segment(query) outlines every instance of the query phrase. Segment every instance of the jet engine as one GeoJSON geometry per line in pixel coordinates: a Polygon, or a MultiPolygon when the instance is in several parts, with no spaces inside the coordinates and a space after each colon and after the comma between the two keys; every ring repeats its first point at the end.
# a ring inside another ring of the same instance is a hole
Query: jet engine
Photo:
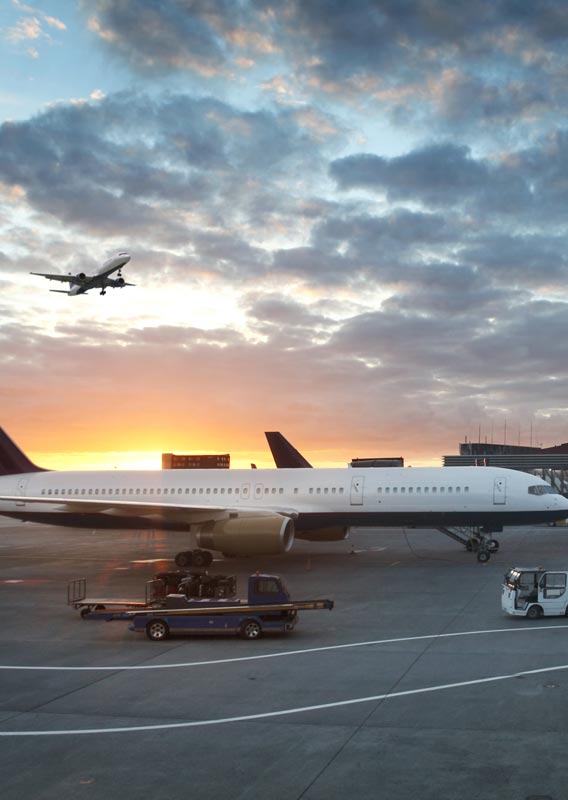
{"type": "Polygon", "coordinates": [[[123,277],[120,277],[116,278],[116,284],[121,287],[124,286],[125,282],[125,281],[123,277]]]}
{"type": "Polygon", "coordinates": [[[82,281],[85,280],[86,276],[86,274],[84,273],[79,273],[76,277],[77,279],[82,281]]]}
{"type": "Polygon", "coordinates": [[[330,527],[311,530],[296,532],[296,538],[311,541],[342,541],[348,537],[349,529],[348,527],[330,527]]]}
{"type": "Polygon", "coordinates": [[[268,514],[260,516],[241,516],[204,524],[197,536],[198,547],[220,551],[230,556],[251,555],[267,555],[280,554],[288,551],[292,546],[294,539],[294,524],[291,519],[275,514],[268,514]]]}

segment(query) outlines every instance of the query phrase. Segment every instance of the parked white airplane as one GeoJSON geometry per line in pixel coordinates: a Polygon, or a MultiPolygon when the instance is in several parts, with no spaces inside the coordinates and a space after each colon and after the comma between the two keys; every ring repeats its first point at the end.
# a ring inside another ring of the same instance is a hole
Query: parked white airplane
{"type": "Polygon", "coordinates": [[[131,257],[127,252],[120,252],[107,259],[99,269],[92,276],[81,272],[75,275],[50,274],[31,272],[30,274],[45,277],[50,280],[66,282],[70,285],[69,290],[50,290],[50,291],[74,296],[84,294],[91,289],[101,289],[100,294],[105,296],[107,288],[121,288],[125,286],[134,286],[134,284],[127,283],[122,276],[121,269],[130,261],[131,257]],[[108,276],[117,271],[117,277],[113,279],[108,276]]]}
{"type": "MultiPolygon", "coordinates": [[[[471,467],[302,469],[110,471],[46,471],[33,464],[0,427],[0,515],[28,521],[75,527],[122,529],[156,529],[189,531],[199,548],[222,551],[226,555],[275,554],[289,551],[295,538],[317,541],[337,541],[345,538],[349,527],[414,527],[446,529],[450,526],[480,526],[477,547],[479,561],[486,561],[499,544],[490,538],[491,531],[501,530],[504,525],[538,524],[568,517],[568,501],[540,478],[518,471],[488,467],[471,467]]],[[[212,556],[206,549],[180,552],[176,558],[178,565],[207,566],[212,556]]]]}

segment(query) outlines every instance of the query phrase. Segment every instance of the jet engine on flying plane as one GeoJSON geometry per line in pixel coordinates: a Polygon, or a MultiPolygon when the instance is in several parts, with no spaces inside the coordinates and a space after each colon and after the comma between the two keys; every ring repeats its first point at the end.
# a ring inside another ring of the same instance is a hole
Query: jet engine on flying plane
{"type": "Polygon", "coordinates": [[[294,522],[290,519],[277,514],[265,514],[267,515],[241,516],[208,523],[202,526],[196,538],[199,547],[219,551],[231,556],[252,555],[267,555],[280,554],[289,551],[294,541],[294,522]]]}

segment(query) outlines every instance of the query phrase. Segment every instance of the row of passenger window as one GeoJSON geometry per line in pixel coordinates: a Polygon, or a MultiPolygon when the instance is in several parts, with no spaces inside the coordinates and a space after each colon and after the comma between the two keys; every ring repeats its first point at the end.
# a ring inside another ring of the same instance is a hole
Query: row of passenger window
{"type": "Polygon", "coordinates": [[[446,487],[443,486],[439,487],[414,487],[378,487],[377,492],[380,494],[395,494],[399,493],[403,494],[407,493],[410,494],[417,493],[415,494],[442,493],[446,493],[450,494],[454,493],[469,492],[469,486],[461,487],[460,486],[454,487],[450,486],[446,487]]]}
{"type": "Polygon", "coordinates": [[[42,489],[40,494],[51,496],[62,496],[69,497],[73,496],[98,495],[109,496],[140,495],[184,495],[223,494],[234,494],[239,495],[240,491],[239,487],[225,489],[225,488],[198,488],[180,488],[176,489],[160,488],[155,489],[151,488],[124,488],[120,489],[92,488],[86,489],[86,488],[66,490],[67,489],[42,489]]]}
{"type": "MultiPolygon", "coordinates": [[[[241,492],[239,487],[194,488],[162,488],[127,488],[117,489],[96,488],[54,489],[41,489],[41,495],[70,497],[81,496],[113,496],[146,495],[212,495],[233,495],[239,495],[241,492]]],[[[273,494],[283,494],[285,489],[267,488],[258,487],[256,496],[273,494]]],[[[295,488],[293,493],[298,494],[299,490],[295,488]]],[[[343,494],[343,488],[338,491],[343,494]]],[[[310,494],[315,490],[310,489],[310,494]]],[[[320,488],[316,491],[320,494],[320,488]]],[[[328,488],[324,492],[328,494],[328,488]]],[[[337,490],[333,489],[333,494],[337,490]]]]}

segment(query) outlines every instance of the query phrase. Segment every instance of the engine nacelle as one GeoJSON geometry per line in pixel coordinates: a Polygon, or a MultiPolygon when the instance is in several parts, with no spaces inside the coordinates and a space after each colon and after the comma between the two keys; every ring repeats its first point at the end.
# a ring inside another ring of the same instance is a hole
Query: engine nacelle
{"type": "Polygon", "coordinates": [[[348,527],[332,527],[298,532],[295,533],[296,538],[304,540],[320,542],[329,541],[342,541],[348,537],[349,529],[348,527]]]}
{"type": "Polygon", "coordinates": [[[231,556],[246,555],[267,555],[280,554],[288,551],[292,546],[294,539],[294,524],[291,519],[275,514],[268,514],[260,516],[241,516],[205,524],[197,535],[197,542],[199,547],[207,549],[217,550],[231,556]]]}
{"type": "Polygon", "coordinates": [[[117,286],[121,287],[125,285],[125,279],[122,277],[118,277],[116,280],[116,282],[117,286]]]}
{"type": "Polygon", "coordinates": [[[85,280],[86,276],[86,274],[84,273],[80,273],[76,275],[76,278],[82,281],[85,280]]]}

